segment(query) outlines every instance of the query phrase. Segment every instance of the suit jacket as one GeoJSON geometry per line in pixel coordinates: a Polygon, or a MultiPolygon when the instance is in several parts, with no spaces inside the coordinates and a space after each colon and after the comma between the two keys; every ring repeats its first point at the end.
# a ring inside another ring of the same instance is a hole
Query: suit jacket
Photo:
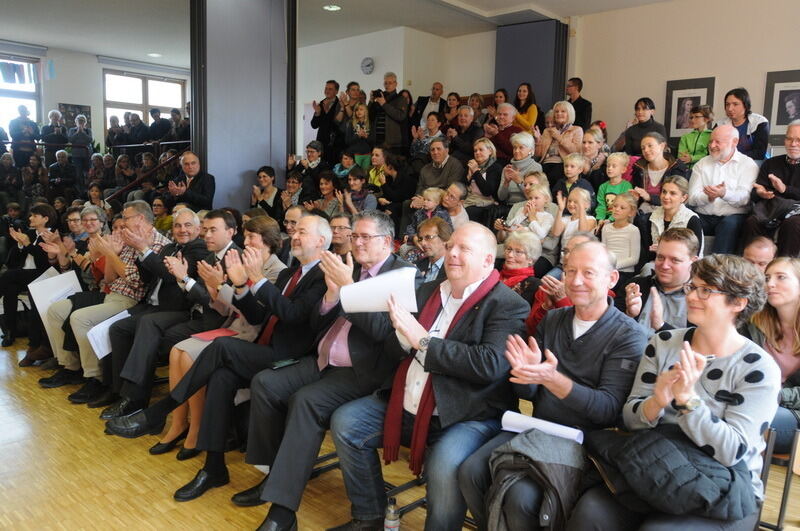
{"type": "MultiPolygon", "coordinates": [[[[141,304],[148,304],[153,291],[161,279],[161,284],[158,295],[159,307],[162,311],[177,311],[188,310],[192,304],[184,290],[180,287],[176,279],[167,269],[164,263],[164,257],[174,255],[177,245],[176,243],[170,243],[158,253],[151,253],[142,260],[137,260],[141,279],[147,286],[146,294],[141,304]]],[[[181,253],[188,263],[188,276],[197,278],[197,262],[207,257],[208,253],[205,242],[198,238],[184,245],[181,253]]]]}
{"type": "MultiPolygon", "coordinates": [[[[190,208],[196,212],[202,210],[211,210],[215,193],[215,177],[201,170],[195,177],[189,185],[185,193],[180,196],[173,196],[166,194],[169,199],[169,203],[173,206],[178,203],[188,203],[190,208]]],[[[176,182],[186,182],[186,176],[182,174],[175,179],[176,182]]]]}
{"type": "MultiPolygon", "coordinates": [[[[191,304],[199,304],[203,306],[205,311],[217,311],[209,307],[212,301],[204,283],[202,280],[197,280],[187,294],[187,297],[191,304]]],[[[220,262],[217,258],[216,253],[212,252],[207,254],[203,260],[212,266],[220,262]]],[[[235,250],[241,254],[242,249],[232,242],[228,250],[235,250]]],[[[223,272],[226,272],[225,262],[221,261],[223,272]]],[[[259,322],[257,321],[248,321],[251,322],[259,322]]]]}
{"type": "MultiPolygon", "coordinates": [[[[417,268],[423,275],[427,272],[430,267],[430,258],[426,256],[416,262],[415,264],[417,268]]],[[[432,282],[438,284],[442,282],[447,278],[445,269],[443,263],[439,270],[436,278],[432,282]]]]}
{"type": "MultiPolygon", "coordinates": [[[[387,312],[354,313],[346,314],[339,303],[324,315],[320,314],[321,299],[311,317],[311,327],[317,334],[316,347],[339,315],[353,323],[348,335],[348,346],[354,372],[362,388],[377,389],[389,375],[393,373],[400,359],[388,355],[382,346],[387,338],[394,335],[394,330],[387,312]]],[[[392,253],[381,268],[379,274],[405,267],[415,267],[392,253]]],[[[353,273],[354,280],[359,281],[362,267],[357,263],[353,273]]],[[[417,273],[417,285],[422,277],[417,273]]]]}
{"type": "MultiPolygon", "coordinates": [[[[427,106],[431,97],[429,96],[424,97],[419,97],[415,104],[415,110],[410,120],[410,125],[419,126],[420,122],[423,118],[428,118],[421,115],[427,106]]],[[[440,96],[437,112],[441,114],[442,121],[444,121],[444,114],[447,109],[447,104],[446,99],[440,96]]]]}
{"type": "MultiPolygon", "coordinates": [[[[527,302],[500,281],[476,306],[468,311],[444,339],[434,338],[430,341],[425,358],[424,368],[430,375],[442,429],[466,420],[480,420],[499,417],[505,409],[515,410],[517,401],[508,380],[510,367],[504,355],[506,340],[510,334],[519,334],[525,338],[524,321],[530,308],[527,302]]],[[[397,363],[409,355],[401,346],[395,334],[390,334],[385,346],[385,353],[397,363]]],[[[417,292],[418,308],[422,309],[430,296],[439,296],[436,281],[424,284],[417,292]]],[[[383,386],[384,390],[391,389],[393,373],[383,386]]]]}
{"type": "Polygon", "coordinates": [[[279,317],[272,335],[270,346],[277,352],[284,354],[287,358],[292,357],[297,358],[311,353],[314,342],[314,335],[309,332],[309,320],[319,302],[327,289],[322,272],[318,263],[304,275],[289,296],[285,296],[281,293],[301,264],[297,263],[294,267],[288,268],[281,271],[275,284],[264,282],[255,295],[249,289],[241,299],[234,298],[234,305],[249,322],[264,322],[273,315],[279,317]]]}
{"type": "Polygon", "coordinates": [[[22,269],[29,254],[33,256],[36,270],[43,272],[51,266],[46,252],[38,245],[36,231],[31,229],[24,231],[29,237],[31,244],[20,249],[16,241],[11,240],[9,243],[9,252],[7,260],[7,265],[9,269],[22,269]]]}

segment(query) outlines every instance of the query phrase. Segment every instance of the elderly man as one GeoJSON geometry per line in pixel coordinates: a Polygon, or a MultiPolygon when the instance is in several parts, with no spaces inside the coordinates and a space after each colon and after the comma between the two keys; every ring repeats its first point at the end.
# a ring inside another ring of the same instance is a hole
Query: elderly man
{"type": "Polygon", "coordinates": [[[419,238],[419,244],[425,256],[417,261],[415,265],[422,272],[424,282],[441,281],[445,280],[444,257],[446,250],[446,245],[452,235],[453,231],[449,223],[438,217],[432,217],[419,224],[417,233],[419,238]]]}
{"type": "Polygon", "coordinates": [[[437,530],[461,529],[467,506],[458,489],[457,472],[460,463],[500,431],[500,417],[505,410],[515,408],[515,401],[506,380],[509,366],[503,354],[508,336],[524,332],[523,321],[529,308],[527,303],[503,284],[494,268],[496,241],[490,230],[476,223],[470,222],[455,231],[447,246],[444,262],[447,278],[443,283],[425,283],[417,292],[419,313],[416,317],[390,300],[390,315],[395,331],[384,344],[384,354],[401,362],[390,383],[386,382],[379,392],[344,405],[332,416],[331,429],[352,510],[353,522],[333,529],[382,530],[386,499],[377,448],[383,447],[386,462],[396,461],[400,444],[411,444],[410,466],[415,474],[420,474],[424,460],[427,480],[427,512],[426,529],[437,530]]]}
{"type": "Polygon", "coordinates": [[[454,182],[447,187],[442,200],[442,204],[449,214],[453,229],[457,229],[468,222],[469,218],[464,206],[464,202],[468,195],[467,189],[463,182],[454,182]]]}
{"type": "Polygon", "coordinates": [[[196,154],[190,151],[185,151],[180,158],[181,172],[178,177],[168,183],[168,200],[170,208],[177,203],[186,203],[192,211],[211,210],[215,193],[215,177],[201,169],[200,161],[196,154]]]}
{"type": "MultiPolygon", "coordinates": [[[[150,132],[149,128],[141,119],[139,113],[130,113],[130,126],[125,129],[127,139],[127,143],[134,144],[144,144],[150,141],[150,132]]],[[[132,160],[134,160],[137,154],[150,150],[146,147],[137,147],[135,148],[126,148],[125,150],[132,160]]]]}
{"type": "Polygon", "coordinates": [[[497,150],[497,161],[504,165],[509,163],[513,156],[513,147],[511,143],[511,136],[522,131],[520,127],[512,124],[517,113],[516,107],[509,103],[503,103],[497,106],[497,112],[495,118],[496,124],[488,123],[484,125],[484,131],[487,138],[491,139],[497,150]]]}
{"type": "Polygon", "coordinates": [[[739,152],[737,148],[739,133],[732,125],[720,125],[712,132],[708,146],[709,155],[701,159],[694,165],[690,181],[688,203],[698,213],[705,235],[715,235],[712,253],[733,254],[739,246],[739,235],[741,227],[749,210],[750,193],[759,171],[757,164],[749,157],[739,152]]]}
{"type": "Polygon", "coordinates": [[[392,72],[387,72],[384,76],[384,90],[375,90],[371,92],[369,107],[369,114],[373,121],[373,129],[375,136],[375,145],[386,145],[393,153],[402,154],[408,147],[405,131],[408,115],[408,103],[405,98],[399,95],[397,91],[397,76],[392,72]]]}
{"type": "Polygon", "coordinates": [[[764,161],[761,167],[752,192],[753,214],[747,218],[742,233],[744,243],[748,243],[758,236],[771,236],[777,231],[778,256],[800,256],[800,214],[794,207],[800,200],[800,120],[795,120],[788,125],[784,140],[786,155],[776,156],[764,161]]]}
{"type": "Polygon", "coordinates": [[[323,158],[328,165],[332,167],[339,162],[340,154],[344,144],[343,134],[336,119],[341,111],[341,104],[337,96],[339,89],[339,83],[334,80],[327,80],[324,87],[324,98],[318,103],[315,99],[312,103],[314,114],[310,122],[311,128],[317,130],[316,140],[323,144],[323,158]]]}
{"type": "Polygon", "coordinates": [[[138,252],[137,262],[143,279],[147,284],[147,291],[141,303],[128,310],[131,316],[117,321],[110,327],[109,334],[112,349],[110,363],[106,364],[106,385],[110,387],[108,393],[109,408],[101,413],[101,418],[106,420],[118,416],[125,415],[147,406],[152,390],[152,379],[160,343],[166,329],[190,319],[189,311],[192,303],[164,262],[165,257],[180,255],[187,261],[189,277],[197,277],[197,263],[208,255],[206,244],[199,236],[200,230],[200,221],[196,214],[188,209],[182,209],[175,215],[172,230],[174,242],[163,247],[159,253],[151,249],[152,239],[149,235],[125,231],[122,238],[138,252]]]}
{"type": "MultiPolygon", "coordinates": [[[[106,280],[110,281],[109,292],[102,303],[73,311],[73,302],[69,299],[60,300],[49,307],[47,314],[51,343],[62,369],[52,376],[38,381],[42,386],[48,388],[73,383],[81,368],[86,382],[82,388],[67,397],[73,403],[87,403],[95,401],[107,390],[102,382],[99,360],[90,343],[87,334],[92,327],[119,313],[136,305],[145,296],[146,286],[136,261],[138,254],[135,248],[123,242],[119,236],[111,235],[90,240],[89,248],[95,256],[104,256],[106,265],[106,280]],[[79,348],[78,353],[63,349],[64,339],[63,324],[68,318],[79,348]]],[[[123,211],[125,229],[135,234],[147,235],[151,240],[150,249],[157,253],[170,242],[153,227],[154,216],[149,205],[143,201],[133,201],[125,204],[123,211]]]]}
{"type": "Polygon", "coordinates": [[[446,139],[437,137],[430,142],[430,149],[431,162],[422,167],[417,184],[416,193],[412,207],[415,208],[420,208],[422,204],[421,194],[426,188],[433,187],[445,188],[454,182],[463,182],[465,175],[465,168],[458,159],[450,156],[448,150],[449,144],[446,139]]]}
{"type": "Polygon", "coordinates": [[[691,264],[698,259],[699,244],[695,233],[687,228],[672,228],[664,232],[659,240],[654,265],[654,273],[649,276],[636,276],[625,287],[625,311],[627,315],[637,320],[650,336],[662,330],[687,327],[687,314],[686,299],[683,287],[691,278],[691,264]]]}
{"type": "MultiPolygon", "coordinates": [[[[510,380],[518,397],[532,401],[536,418],[588,430],[596,430],[614,426],[633,382],[639,360],[646,346],[646,336],[633,320],[614,307],[608,292],[618,280],[614,257],[600,242],[585,242],[576,246],[569,254],[564,270],[564,289],[574,306],[550,310],[537,329],[536,337],[526,341],[517,335],[507,340],[506,357],[511,365],[510,380]]],[[[516,437],[515,433],[503,432],[479,448],[459,469],[459,487],[480,530],[487,527],[487,510],[486,495],[492,486],[489,459],[494,449],[516,437]]],[[[543,490],[531,479],[526,477],[512,485],[500,502],[509,529],[535,529],[539,527],[539,514],[543,499],[543,490]]]]}
{"type": "Polygon", "coordinates": [[[54,109],[48,112],[49,123],[41,128],[41,136],[42,142],[52,145],[44,146],[45,158],[45,163],[48,167],[55,162],[55,154],[58,149],[63,149],[69,141],[67,137],[67,128],[62,122],[62,115],[60,111],[54,109]]]}
{"type": "Polygon", "coordinates": [[[321,262],[328,289],[311,316],[311,329],[319,340],[316,347],[317,357],[304,358],[295,366],[279,371],[263,371],[254,378],[251,386],[252,402],[246,462],[253,464],[270,466],[269,475],[257,485],[233,497],[234,504],[245,506],[273,502],[261,529],[291,529],[296,523],[296,513],[332,414],[340,405],[372,393],[394,371],[397,361],[382,350],[382,343],[393,332],[387,313],[345,313],[339,301],[340,287],[411,265],[392,254],[393,224],[388,216],[375,210],[356,214],[353,229],[353,257],[344,263],[330,253],[324,253],[321,262]]]}
{"type": "Polygon", "coordinates": [[[22,168],[27,165],[30,157],[35,151],[35,141],[41,137],[40,131],[38,125],[34,121],[29,118],[30,114],[28,108],[24,105],[19,105],[17,109],[19,116],[13,119],[9,122],[9,132],[12,142],[11,146],[13,153],[16,168],[22,168]]]}
{"type": "Polygon", "coordinates": [[[293,265],[295,258],[291,250],[291,246],[292,238],[297,229],[298,224],[303,217],[313,215],[302,206],[294,205],[285,210],[283,224],[286,236],[283,240],[283,244],[278,256],[281,261],[289,267],[293,265]]]}
{"type": "Polygon", "coordinates": [[[206,463],[191,482],[176,491],[174,496],[177,501],[187,501],[198,497],[208,490],[229,483],[229,475],[224,459],[225,444],[237,389],[251,386],[251,379],[263,370],[284,380],[289,367],[276,372],[275,362],[291,358],[300,359],[299,365],[318,366],[311,354],[315,335],[308,333],[314,307],[325,292],[325,282],[319,264],[321,254],[330,245],[331,233],[327,221],[317,216],[310,216],[302,219],[292,239],[292,250],[299,264],[281,272],[274,286],[263,277],[260,254],[247,249],[241,261],[235,252],[227,256],[228,272],[236,287],[235,304],[249,322],[267,322],[256,343],[234,338],[219,338],[203,350],[189,371],[166,397],[148,408],[128,416],[110,420],[106,425],[111,433],[131,439],[152,432],[164,423],[169,412],[207,385],[206,403],[197,448],[207,451],[206,463]]]}
{"type": "Polygon", "coordinates": [[[745,246],[743,253],[743,258],[757,267],[760,271],[765,272],[768,265],[776,256],[777,250],[777,246],[774,241],[763,236],[758,236],[745,246]]]}
{"type": "Polygon", "coordinates": [[[474,157],[473,149],[473,145],[476,140],[484,135],[483,129],[475,123],[474,109],[469,106],[462,106],[458,108],[457,119],[457,127],[447,129],[447,135],[450,140],[450,155],[456,158],[464,165],[474,157]]]}
{"type": "Polygon", "coordinates": [[[443,117],[447,109],[447,101],[442,97],[443,91],[443,87],[442,83],[437,81],[432,84],[431,92],[430,96],[419,97],[415,104],[415,110],[410,120],[410,124],[415,126],[424,128],[426,124],[426,119],[430,112],[436,112],[443,117]]]}
{"type": "Polygon", "coordinates": [[[70,200],[75,195],[75,185],[77,181],[77,171],[74,165],[69,162],[69,154],[64,150],[58,150],[56,153],[56,162],[49,166],[48,171],[48,180],[49,184],[48,195],[48,199],[52,202],[55,197],[63,196],[70,200]]]}

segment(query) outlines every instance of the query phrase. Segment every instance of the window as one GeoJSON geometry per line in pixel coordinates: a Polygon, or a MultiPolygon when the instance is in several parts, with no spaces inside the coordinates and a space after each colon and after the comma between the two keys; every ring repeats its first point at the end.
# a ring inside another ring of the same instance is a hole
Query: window
{"type": "Polygon", "coordinates": [[[39,84],[36,72],[38,64],[38,60],[0,54],[0,125],[7,133],[10,121],[19,115],[17,109],[18,105],[26,105],[30,113],[29,118],[35,122],[39,123],[39,84]]]}
{"type": "Polygon", "coordinates": [[[179,108],[184,114],[185,98],[185,81],[155,76],[105,69],[104,74],[104,95],[105,129],[109,127],[111,116],[117,116],[122,124],[124,112],[138,113],[143,122],[149,125],[152,121],[148,111],[152,108],[158,108],[161,112],[161,117],[169,119],[171,108],[179,108]]]}

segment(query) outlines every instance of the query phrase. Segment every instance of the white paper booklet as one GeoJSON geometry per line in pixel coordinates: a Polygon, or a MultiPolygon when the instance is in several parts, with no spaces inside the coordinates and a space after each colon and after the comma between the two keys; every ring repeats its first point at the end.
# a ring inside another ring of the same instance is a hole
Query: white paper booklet
{"type": "Polygon", "coordinates": [[[503,415],[502,420],[502,430],[519,433],[535,428],[547,434],[564,438],[581,444],[583,443],[584,435],[582,431],[577,429],[510,411],[506,411],[503,415]]]}

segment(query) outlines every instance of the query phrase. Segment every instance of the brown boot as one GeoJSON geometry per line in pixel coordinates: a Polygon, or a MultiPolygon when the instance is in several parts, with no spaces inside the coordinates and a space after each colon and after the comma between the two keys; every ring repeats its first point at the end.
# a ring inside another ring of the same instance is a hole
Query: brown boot
{"type": "Polygon", "coordinates": [[[53,357],[53,354],[49,346],[41,345],[35,349],[26,353],[26,355],[19,363],[19,367],[27,367],[33,365],[35,362],[45,360],[53,357]]]}

